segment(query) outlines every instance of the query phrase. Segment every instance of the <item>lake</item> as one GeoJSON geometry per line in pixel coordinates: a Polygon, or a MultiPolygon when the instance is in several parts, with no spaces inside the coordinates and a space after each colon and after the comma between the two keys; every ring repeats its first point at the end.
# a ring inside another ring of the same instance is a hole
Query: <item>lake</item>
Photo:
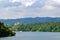
{"type": "Polygon", "coordinates": [[[60,32],[16,32],[16,36],[10,37],[6,37],[0,38],[0,40],[60,40],[60,32]]]}

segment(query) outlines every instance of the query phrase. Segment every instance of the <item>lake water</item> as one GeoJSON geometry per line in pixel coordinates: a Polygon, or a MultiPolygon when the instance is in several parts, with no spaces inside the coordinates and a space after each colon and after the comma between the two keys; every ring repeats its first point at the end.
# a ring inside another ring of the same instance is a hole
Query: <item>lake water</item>
{"type": "Polygon", "coordinates": [[[0,38],[0,40],[60,40],[60,32],[17,32],[16,35],[17,36],[9,37],[0,38]]]}

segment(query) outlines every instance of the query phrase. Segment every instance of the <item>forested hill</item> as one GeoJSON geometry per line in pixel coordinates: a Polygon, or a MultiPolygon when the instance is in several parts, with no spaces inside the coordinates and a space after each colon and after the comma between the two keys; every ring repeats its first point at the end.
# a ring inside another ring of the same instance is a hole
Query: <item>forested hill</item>
{"type": "Polygon", "coordinates": [[[6,24],[12,25],[18,22],[21,24],[26,24],[30,23],[43,22],[49,22],[53,21],[56,22],[60,22],[60,18],[56,18],[46,17],[38,17],[34,18],[24,18],[12,19],[5,19],[7,20],[3,19],[0,19],[0,21],[6,24]]]}
{"type": "Polygon", "coordinates": [[[60,22],[47,22],[43,23],[37,23],[25,24],[21,24],[18,26],[14,26],[19,28],[16,29],[18,30],[14,29],[17,31],[28,32],[60,32],[60,22]]]}

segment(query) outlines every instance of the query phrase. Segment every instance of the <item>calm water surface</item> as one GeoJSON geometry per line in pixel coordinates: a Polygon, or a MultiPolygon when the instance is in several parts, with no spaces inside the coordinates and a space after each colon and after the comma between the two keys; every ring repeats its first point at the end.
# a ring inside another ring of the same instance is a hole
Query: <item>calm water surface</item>
{"type": "Polygon", "coordinates": [[[9,37],[0,38],[0,40],[60,40],[60,32],[17,32],[16,35],[17,36],[9,37]]]}

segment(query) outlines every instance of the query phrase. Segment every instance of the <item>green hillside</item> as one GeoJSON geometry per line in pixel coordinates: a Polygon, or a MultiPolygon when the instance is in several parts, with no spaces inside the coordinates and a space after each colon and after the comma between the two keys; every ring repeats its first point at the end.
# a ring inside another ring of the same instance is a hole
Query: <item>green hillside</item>
{"type": "Polygon", "coordinates": [[[44,23],[37,23],[25,24],[20,24],[18,28],[17,27],[17,31],[23,31],[28,32],[26,31],[31,32],[60,32],[60,22],[46,22],[44,23]]]}

